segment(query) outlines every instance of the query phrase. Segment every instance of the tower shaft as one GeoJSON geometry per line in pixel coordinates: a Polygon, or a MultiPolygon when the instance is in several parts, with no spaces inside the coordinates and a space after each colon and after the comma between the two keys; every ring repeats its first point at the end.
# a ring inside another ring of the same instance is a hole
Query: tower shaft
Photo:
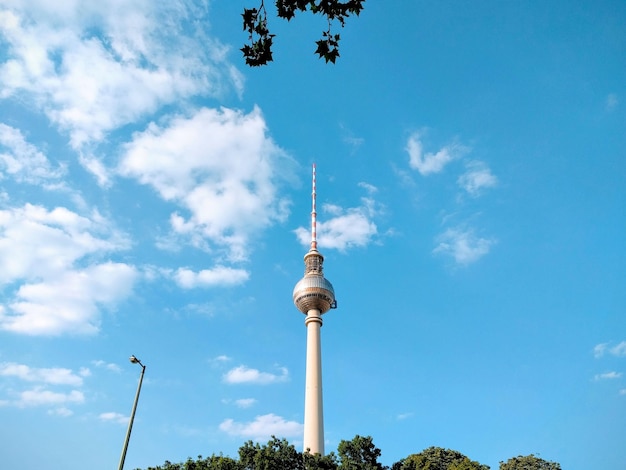
{"type": "Polygon", "coordinates": [[[303,450],[309,449],[311,454],[319,453],[324,456],[324,434],[323,411],[322,374],[321,349],[321,334],[322,318],[319,310],[313,309],[308,311],[305,323],[307,330],[306,365],[305,392],[304,427],[303,450]]]}

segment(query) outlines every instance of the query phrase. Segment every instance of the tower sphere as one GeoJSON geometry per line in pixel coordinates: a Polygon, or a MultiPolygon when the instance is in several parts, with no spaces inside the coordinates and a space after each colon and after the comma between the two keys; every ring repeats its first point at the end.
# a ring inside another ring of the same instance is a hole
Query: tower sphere
{"type": "Polygon", "coordinates": [[[293,297],[294,303],[299,310],[305,314],[314,309],[319,310],[321,314],[325,313],[335,305],[335,296],[332,284],[322,276],[316,275],[305,275],[296,285],[293,292],[293,297]]]}
{"type": "Polygon", "coordinates": [[[304,277],[294,286],[293,297],[294,303],[301,312],[305,314],[314,309],[319,311],[321,314],[326,313],[330,308],[335,308],[336,303],[333,285],[323,275],[322,267],[323,261],[323,256],[316,249],[312,249],[305,255],[304,259],[306,268],[304,277]]]}

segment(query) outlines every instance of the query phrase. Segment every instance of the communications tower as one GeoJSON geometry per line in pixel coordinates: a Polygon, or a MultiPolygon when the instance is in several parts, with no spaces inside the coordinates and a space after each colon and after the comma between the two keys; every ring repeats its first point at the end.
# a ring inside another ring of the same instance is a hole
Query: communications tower
{"type": "Polygon", "coordinates": [[[294,303],[301,312],[306,315],[305,322],[307,330],[306,364],[303,452],[309,450],[311,454],[319,453],[324,456],[324,436],[323,413],[321,351],[320,330],[323,322],[321,316],[330,309],[337,308],[333,286],[323,275],[323,263],[324,257],[317,251],[316,226],[316,168],[314,163],[312,177],[311,246],[304,258],[305,269],[304,276],[296,285],[293,292],[294,303]]]}

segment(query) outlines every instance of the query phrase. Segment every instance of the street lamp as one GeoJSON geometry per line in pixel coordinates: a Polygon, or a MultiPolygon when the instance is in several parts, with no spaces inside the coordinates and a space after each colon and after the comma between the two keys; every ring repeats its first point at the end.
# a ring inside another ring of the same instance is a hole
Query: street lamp
{"type": "Polygon", "coordinates": [[[133,423],[138,401],[146,366],[142,364],[140,360],[133,355],[131,355],[129,359],[131,363],[138,364],[142,367],[141,373],[130,418],[126,436],[123,449],[120,460],[118,470],[123,470],[124,463],[132,429],[133,423]]]}

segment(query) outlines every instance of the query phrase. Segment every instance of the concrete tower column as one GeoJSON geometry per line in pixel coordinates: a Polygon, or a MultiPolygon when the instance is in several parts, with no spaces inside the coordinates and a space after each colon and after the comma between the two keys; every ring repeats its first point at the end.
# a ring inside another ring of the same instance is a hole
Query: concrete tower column
{"type": "Polygon", "coordinates": [[[305,394],[304,429],[303,450],[310,449],[311,454],[319,453],[324,456],[324,435],[323,412],[322,372],[320,331],[323,321],[319,310],[314,309],[308,311],[305,323],[307,330],[306,365],[305,394]]]}

